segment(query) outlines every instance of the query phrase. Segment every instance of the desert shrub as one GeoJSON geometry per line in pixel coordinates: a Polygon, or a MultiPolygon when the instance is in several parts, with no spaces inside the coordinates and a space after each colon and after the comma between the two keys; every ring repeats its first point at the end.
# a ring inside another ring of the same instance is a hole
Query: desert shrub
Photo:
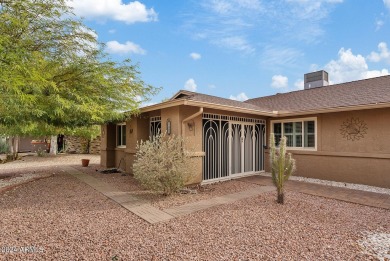
{"type": "Polygon", "coordinates": [[[165,195],[169,195],[179,190],[191,179],[194,174],[194,165],[191,156],[190,156],[193,150],[184,149],[186,141],[182,137],[178,136],[168,136],[165,134],[154,136],[150,140],[138,142],[137,147],[136,159],[133,165],[133,170],[134,176],[141,184],[144,188],[159,192],[165,195]]]}
{"type": "Polygon", "coordinates": [[[292,157],[291,153],[286,153],[286,147],[287,139],[285,136],[281,138],[279,148],[276,147],[275,142],[275,137],[273,133],[271,133],[270,140],[270,158],[271,170],[272,178],[273,182],[277,189],[277,202],[283,205],[284,201],[284,184],[294,172],[296,168],[295,160],[292,157]]]}
{"type": "Polygon", "coordinates": [[[47,156],[47,154],[46,150],[41,149],[43,148],[38,148],[36,152],[38,157],[43,157],[47,156]]]}

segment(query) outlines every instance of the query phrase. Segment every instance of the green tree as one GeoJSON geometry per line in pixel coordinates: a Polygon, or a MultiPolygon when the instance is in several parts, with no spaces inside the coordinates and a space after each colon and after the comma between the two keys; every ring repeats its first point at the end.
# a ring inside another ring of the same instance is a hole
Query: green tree
{"type": "Polygon", "coordinates": [[[147,101],[149,96],[156,93],[158,89],[144,83],[140,77],[138,66],[131,63],[129,59],[119,62],[112,61],[104,50],[104,45],[98,42],[96,33],[84,25],[82,21],[74,15],[71,8],[67,6],[65,0],[0,0],[0,95],[1,99],[0,108],[0,124],[1,134],[10,135],[22,135],[26,133],[43,133],[50,132],[54,134],[63,132],[53,132],[58,130],[104,123],[110,121],[121,121],[126,115],[122,112],[135,113],[140,105],[140,100],[147,101]]]}
{"type": "Polygon", "coordinates": [[[271,171],[273,183],[277,189],[277,202],[284,205],[284,187],[285,183],[294,172],[295,172],[296,166],[295,160],[292,157],[291,153],[286,152],[286,147],[287,138],[284,136],[281,138],[279,148],[276,147],[275,142],[275,137],[273,133],[271,133],[270,138],[270,157],[271,171]]]}

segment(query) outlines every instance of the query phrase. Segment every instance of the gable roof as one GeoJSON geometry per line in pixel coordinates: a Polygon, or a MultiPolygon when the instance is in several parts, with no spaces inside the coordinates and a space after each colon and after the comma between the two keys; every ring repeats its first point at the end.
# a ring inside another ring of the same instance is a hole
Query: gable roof
{"type": "Polygon", "coordinates": [[[342,110],[344,108],[368,106],[376,106],[390,103],[390,76],[383,76],[380,77],[338,84],[297,91],[252,99],[245,101],[245,103],[251,104],[256,106],[260,106],[271,111],[279,111],[279,114],[327,110],[332,109],[338,109],[342,110]]]}
{"type": "Polygon", "coordinates": [[[263,111],[272,112],[267,109],[264,108],[264,109],[260,106],[242,102],[230,99],[223,98],[215,96],[194,92],[183,90],[181,90],[173,96],[170,100],[184,99],[197,102],[213,104],[218,105],[227,106],[246,109],[255,110],[261,112],[259,111],[265,112],[263,111]]]}
{"type": "Polygon", "coordinates": [[[141,108],[142,112],[181,105],[187,105],[233,111],[275,117],[282,116],[317,113],[373,108],[390,107],[390,76],[385,76],[350,82],[285,93],[251,99],[244,102],[183,90],[181,90],[177,93],[168,101],[153,105],[141,108]]]}
{"type": "Polygon", "coordinates": [[[254,105],[233,100],[214,96],[183,90],[181,90],[173,96],[170,100],[157,104],[152,105],[141,108],[141,112],[146,112],[166,108],[183,105],[195,106],[198,107],[216,109],[250,114],[257,115],[274,116],[273,112],[266,109],[263,109],[259,106],[254,105]]]}

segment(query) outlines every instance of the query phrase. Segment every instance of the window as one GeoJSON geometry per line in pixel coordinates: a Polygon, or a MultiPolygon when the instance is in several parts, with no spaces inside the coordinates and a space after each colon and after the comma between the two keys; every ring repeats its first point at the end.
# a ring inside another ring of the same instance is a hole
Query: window
{"type": "Polygon", "coordinates": [[[308,119],[298,119],[278,121],[271,121],[272,131],[275,136],[275,141],[278,146],[281,138],[281,137],[286,136],[287,140],[287,147],[293,148],[314,149],[316,148],[316,118],[310,118],[308,119]]]}
{"type": "Polygon", "coordinates": [[[117,147],[125,147],[126,145],[126,126],[124,122],[123,124],[117,125],[117,147]]]}
{"type": "Polygon", "coordinates": [[[150,117],[150,125],[149,136],[150,138],[159,135],[157,134],[161,134],[161,118],[160,116],[150,117]]]}

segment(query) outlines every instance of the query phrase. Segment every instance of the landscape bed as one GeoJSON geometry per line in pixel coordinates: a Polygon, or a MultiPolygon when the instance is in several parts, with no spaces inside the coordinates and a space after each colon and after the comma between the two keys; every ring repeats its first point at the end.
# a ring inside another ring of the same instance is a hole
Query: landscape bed
{"type": "MultiPolygon", "coordinates": [[[[25,184],[6,192],[0,194],[0,220],[2,244],[0,248],[0,259],[57,260],[81,259],[110,260],[115,256],[120,260],[237,260],[307,259],[374,260],[386,257],[389,246],[385,245],[390,234],[389,210],[370,207],[288,191],[285,205],[275,204],[275,192],[269,192],[233,203],[218,206],[164,222],[151,225],[146,222],[85,184],[56,168],[58,163],[49,170],[56,173],[50,177],[25,184]],[[30,252],[22,251],[27,249],[34,250],[30,252]]],[[[232,181],[213,185],[197,194],[186,194],[163,198],[151,194],[150,198],[155,206],[162,208],[231,193],[256,186],[247,182],[232,181]]],[[[103,174],[96,172],[95,165],[83,169],[94,176],[112,184],[122,190],[134,189],[135,193],[149,194],[132,181],[132,177],[119,174],[103,174]]],[[[82,164],[74,158],[73,166],[82,164]]]]}

